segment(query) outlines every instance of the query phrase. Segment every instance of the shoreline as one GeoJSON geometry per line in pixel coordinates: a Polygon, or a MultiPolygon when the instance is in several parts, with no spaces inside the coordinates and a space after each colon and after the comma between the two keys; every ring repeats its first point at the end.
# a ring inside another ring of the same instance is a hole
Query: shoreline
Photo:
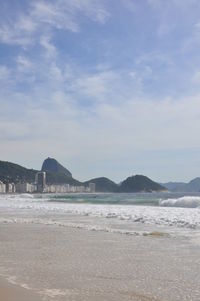
{"type": "Polygon", "coordinates": [[[0,223],[0,242],[4,242],[0,246],[0,273],[6,277],[16,277],[16,283],[32,288],[27,290],[15,285],[8,284],[0,277],[0,294],[4,293],[7,299],[0,299],[0,301],[38,301],[42,300],[55,301],[100,301],[104,300],[109,301],[186,301],[191,300],[196,301],[200,300],[199,279],[199,248],[190,245],[187,239],[179,239],[157,235],[144,237],[138,236],[121,235],[117,233],[111,233],[91,231],[84,229],[77,229],[69,227],[60,227],[56,225],[8,223],[9,224],[0,223]],[[5,294],[19,294],[20,299],[9,299],[5,294]]]}
{"type": "Polygon", "coordinates": [[[0,277],[0,301],[42,301],[40,295],[32,291],[15,284],[10,283],[10,282],[1,276],[0,277]]]}

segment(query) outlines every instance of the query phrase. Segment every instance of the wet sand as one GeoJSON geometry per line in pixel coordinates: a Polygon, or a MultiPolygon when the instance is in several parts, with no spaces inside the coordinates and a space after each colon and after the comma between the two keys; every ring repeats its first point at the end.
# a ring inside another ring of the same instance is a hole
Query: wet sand
{"type": "MultiPolygon", "coordinates": [[[[188,239],[163,236],[150,236],[144,237],[121,234],[92,231],[52,225],[9,223],[0,223],[0,274],[4,279],[8,279],[17,284],[28,288],[27,293],[34,292],[38,299],[25,298],[26,301],[46,300],[51,301],[131,301],[200,301],[200,280],[200,248],[190,243],[188,239]]],[[[1,297],[0,301],[16,301],[19,299],[6,299],[1,297]]],[[[19,292],[23,296],[24,290],[19,292]]],[[[22,296],[19,301],[23,300],[22,296]]]]}
{"type": "Polygon", "coordinates": [[[39,295],[26,289],[16,285],[11,284],[7,281],[5,281],[5,279],[0,278],[0,301],[41,301],[41,299],[39,295]]]}

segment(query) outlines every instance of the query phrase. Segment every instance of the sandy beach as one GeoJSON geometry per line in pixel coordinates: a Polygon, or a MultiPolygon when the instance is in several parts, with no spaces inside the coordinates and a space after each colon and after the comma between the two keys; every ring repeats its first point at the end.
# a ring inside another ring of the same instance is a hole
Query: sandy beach
{"type": "Polygon", "coordinates": [[[138,301],[198,301],[200,297],[199,284],[200,280],[199,271],[200,264],[199,253],[199,246],[192,245],[184,238],[178,240],[171,237],[154,235],[145,237],[93,231],[53,225],[14,223],[0,223],[0,271],[1,277],[15,284],[14,286],[1,281],[1,301],[9,301],[24,300],[28,301],[47,300],[62,301],[66,300],[85,301],[101,300],[116,301],[127,301],[131,300],[138,301]],[[15,290],[17,298],[12,299],[12,295],[15,290]]]}
{"type": "Polygon", "coordinates": [[[31,291],[21,287],[19,285],[15,285],[11,284],[7,281],[4,279],[0,278],[0,301],[41,301],[41,299],[39,295],[32,292],[31,291]]]}

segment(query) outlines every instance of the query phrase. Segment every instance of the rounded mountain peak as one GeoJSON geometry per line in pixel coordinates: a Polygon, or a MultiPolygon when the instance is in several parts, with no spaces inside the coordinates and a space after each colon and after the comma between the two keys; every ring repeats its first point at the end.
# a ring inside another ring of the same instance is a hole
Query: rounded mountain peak
{"type": "Polygon", "coordinates": [[[56,159],[48,157],[49,158],[45,159],[42,165],[42,169],[41,170],[46,172],[50,171],[48,172],[60,173],[64,174],[69,177],[73,177],[72,176],[71,172],[59,163],[56,159]]]}

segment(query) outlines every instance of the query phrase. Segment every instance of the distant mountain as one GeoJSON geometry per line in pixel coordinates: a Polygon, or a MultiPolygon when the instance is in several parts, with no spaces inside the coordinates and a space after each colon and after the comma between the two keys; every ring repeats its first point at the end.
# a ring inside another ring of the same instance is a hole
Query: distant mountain
{"type": "MultiPolygon", "coordinates": [[[[39,170],[28,169],[17,164],[12,163],[10,162],[0,161],[0,181],[4,182],[5,183],[11,182],[15,183],[22,182],[26,182],[33,183],[35,180],[35,176],[38,171],[39,170]]],[[[61,167],[61,170],[65,172],[60,172],[46,171],[46,174],[47,184],[62,184],[81,185],[81,182],[77,181],[77,180],[72,178],[71,173],[67,173],[68,171],[63,166],[64,170],[61,167]]]]}
{"type": "Polygon", "coordinates": [[[140,175],[134,175],[136,176],[129,177],[125,180],[119,185],[109,179],[104,177],[92,179],[86,182],[84,182],[84,185],[88,185],[91,182],[96,184],[96,191],[99,192],[123,192],[127,193],[132,192],[147,192],[158,191],[162,191],[166,190],[166,188],[159,184],[153,181],[147,177],[140,175]]]}
{"type": "Polygon", "coordinates": [[[83,184],[79,181],[70,176],[67,176],[67,175],[60,172],[56,172],[46,171],[46,179],[48,184],[68,184],[78,186],[82,185],[83,184]]]}
{"type": "Polygon", "coordinates": [[[187,183],[179,182],[170,182],[166,183],[161,183],[161,185],[162,185],[168,189],[170,191],[177,192],[184,191],[184,187],[186,184],[187,183]]]}
{"type": "Polygon", "coordinates": [[[96,192],[117,192],[118,190],[118,185],[116,183],[105,177],[98,177],[100,178],[95,178],[85,182],[83,183],[86,187],[90,182],[95,183],[96,188],[96,192]]]}
{"type": "Polygon", "coordinates": [[[49,184],[62,184],[66,183],[68,184],[77,186],[82,185],[82,183],[72,177],[72,173],[58,162],[56,159],[47,157],[49,158],[45,159],[42,165],[42,169],[41,170],[46,172],[46,177],[48,185],[49,184]]]}
{"type": "Polygon", "coordinates": [[[185,191],[192,192],[200,192],[200,177],[198,177],[192,180],[187,184],[186,184],[185,188],[188,189],[185,191]]]}
{"type": "Polygon", "coordinates": [[[122,192],[147,192],[158,191],[162,191],[166,190],[166,188],[159,184],[153,181],[147,177],[142,175],[137,175],[129,177],[127,179],[122,182],[119,188],[119,191],[122,192]]]}
{"type": "MultiPolygon", "coordinates": [[[[42,167],[42,171],[46,171],[47,184],[68,184],[77,186],[82,185],[86,186],[91,182],[96,183],[96,192],[143,192],[162,191],[170,188],[166,187],[168,186],[163,187],[163,186],[142,175],[137,175],[129,177],[120,184],[119,185],[109,179],[104,177],[96,178],[90,180],[83,183],[73,178],[71,172],[63,166],[56,160],[52,158],[47,158],[43,163],[42,167]]],[[[37,170],[29,169],[13,163],[2,161],[0,161],[0,181],[5,183],[10,182],[18,183],[19,182],[34,182],[35,178],[35,174],[38,172],[37,170]]],[[[200,191],[200,178],[196,178],[189,183],[181,186],[182,191],[200,191]]],[[[183,183],[179,183],[180,185],[185,184],[183,183]]],[[[171,187],[173,186],[171,183],[171,187]]]]}
{"type": "Polygon", "coordinates": [[[170,182],[162,184],[164,186],[169,190],[173,192],[200,192],[200,177],[198,177],[192,180],[188,183],[170,182]]]}
{"type": "Polygon", "coordinates": [[[37,173],[37,170],[29,169],[26,168],[14,163],[4,161],[0,161],[0,181],[4,182],[5,183],[11,182],[15,183],[28,181],[26,182],[34,182],[36,171],[37,173]]]}
{"type": "Polygon", "coordinates": [[[46,172],[49,171],[47,172],[59,173],[65,175],[69,177],[72,177],[72,175],[70,171],[68,170],[63,166],[62,166],[56,159],[52,158],[47,157],[49,158],[45,159],[42,165],[42,169],[41,170],[46,172]]]}

